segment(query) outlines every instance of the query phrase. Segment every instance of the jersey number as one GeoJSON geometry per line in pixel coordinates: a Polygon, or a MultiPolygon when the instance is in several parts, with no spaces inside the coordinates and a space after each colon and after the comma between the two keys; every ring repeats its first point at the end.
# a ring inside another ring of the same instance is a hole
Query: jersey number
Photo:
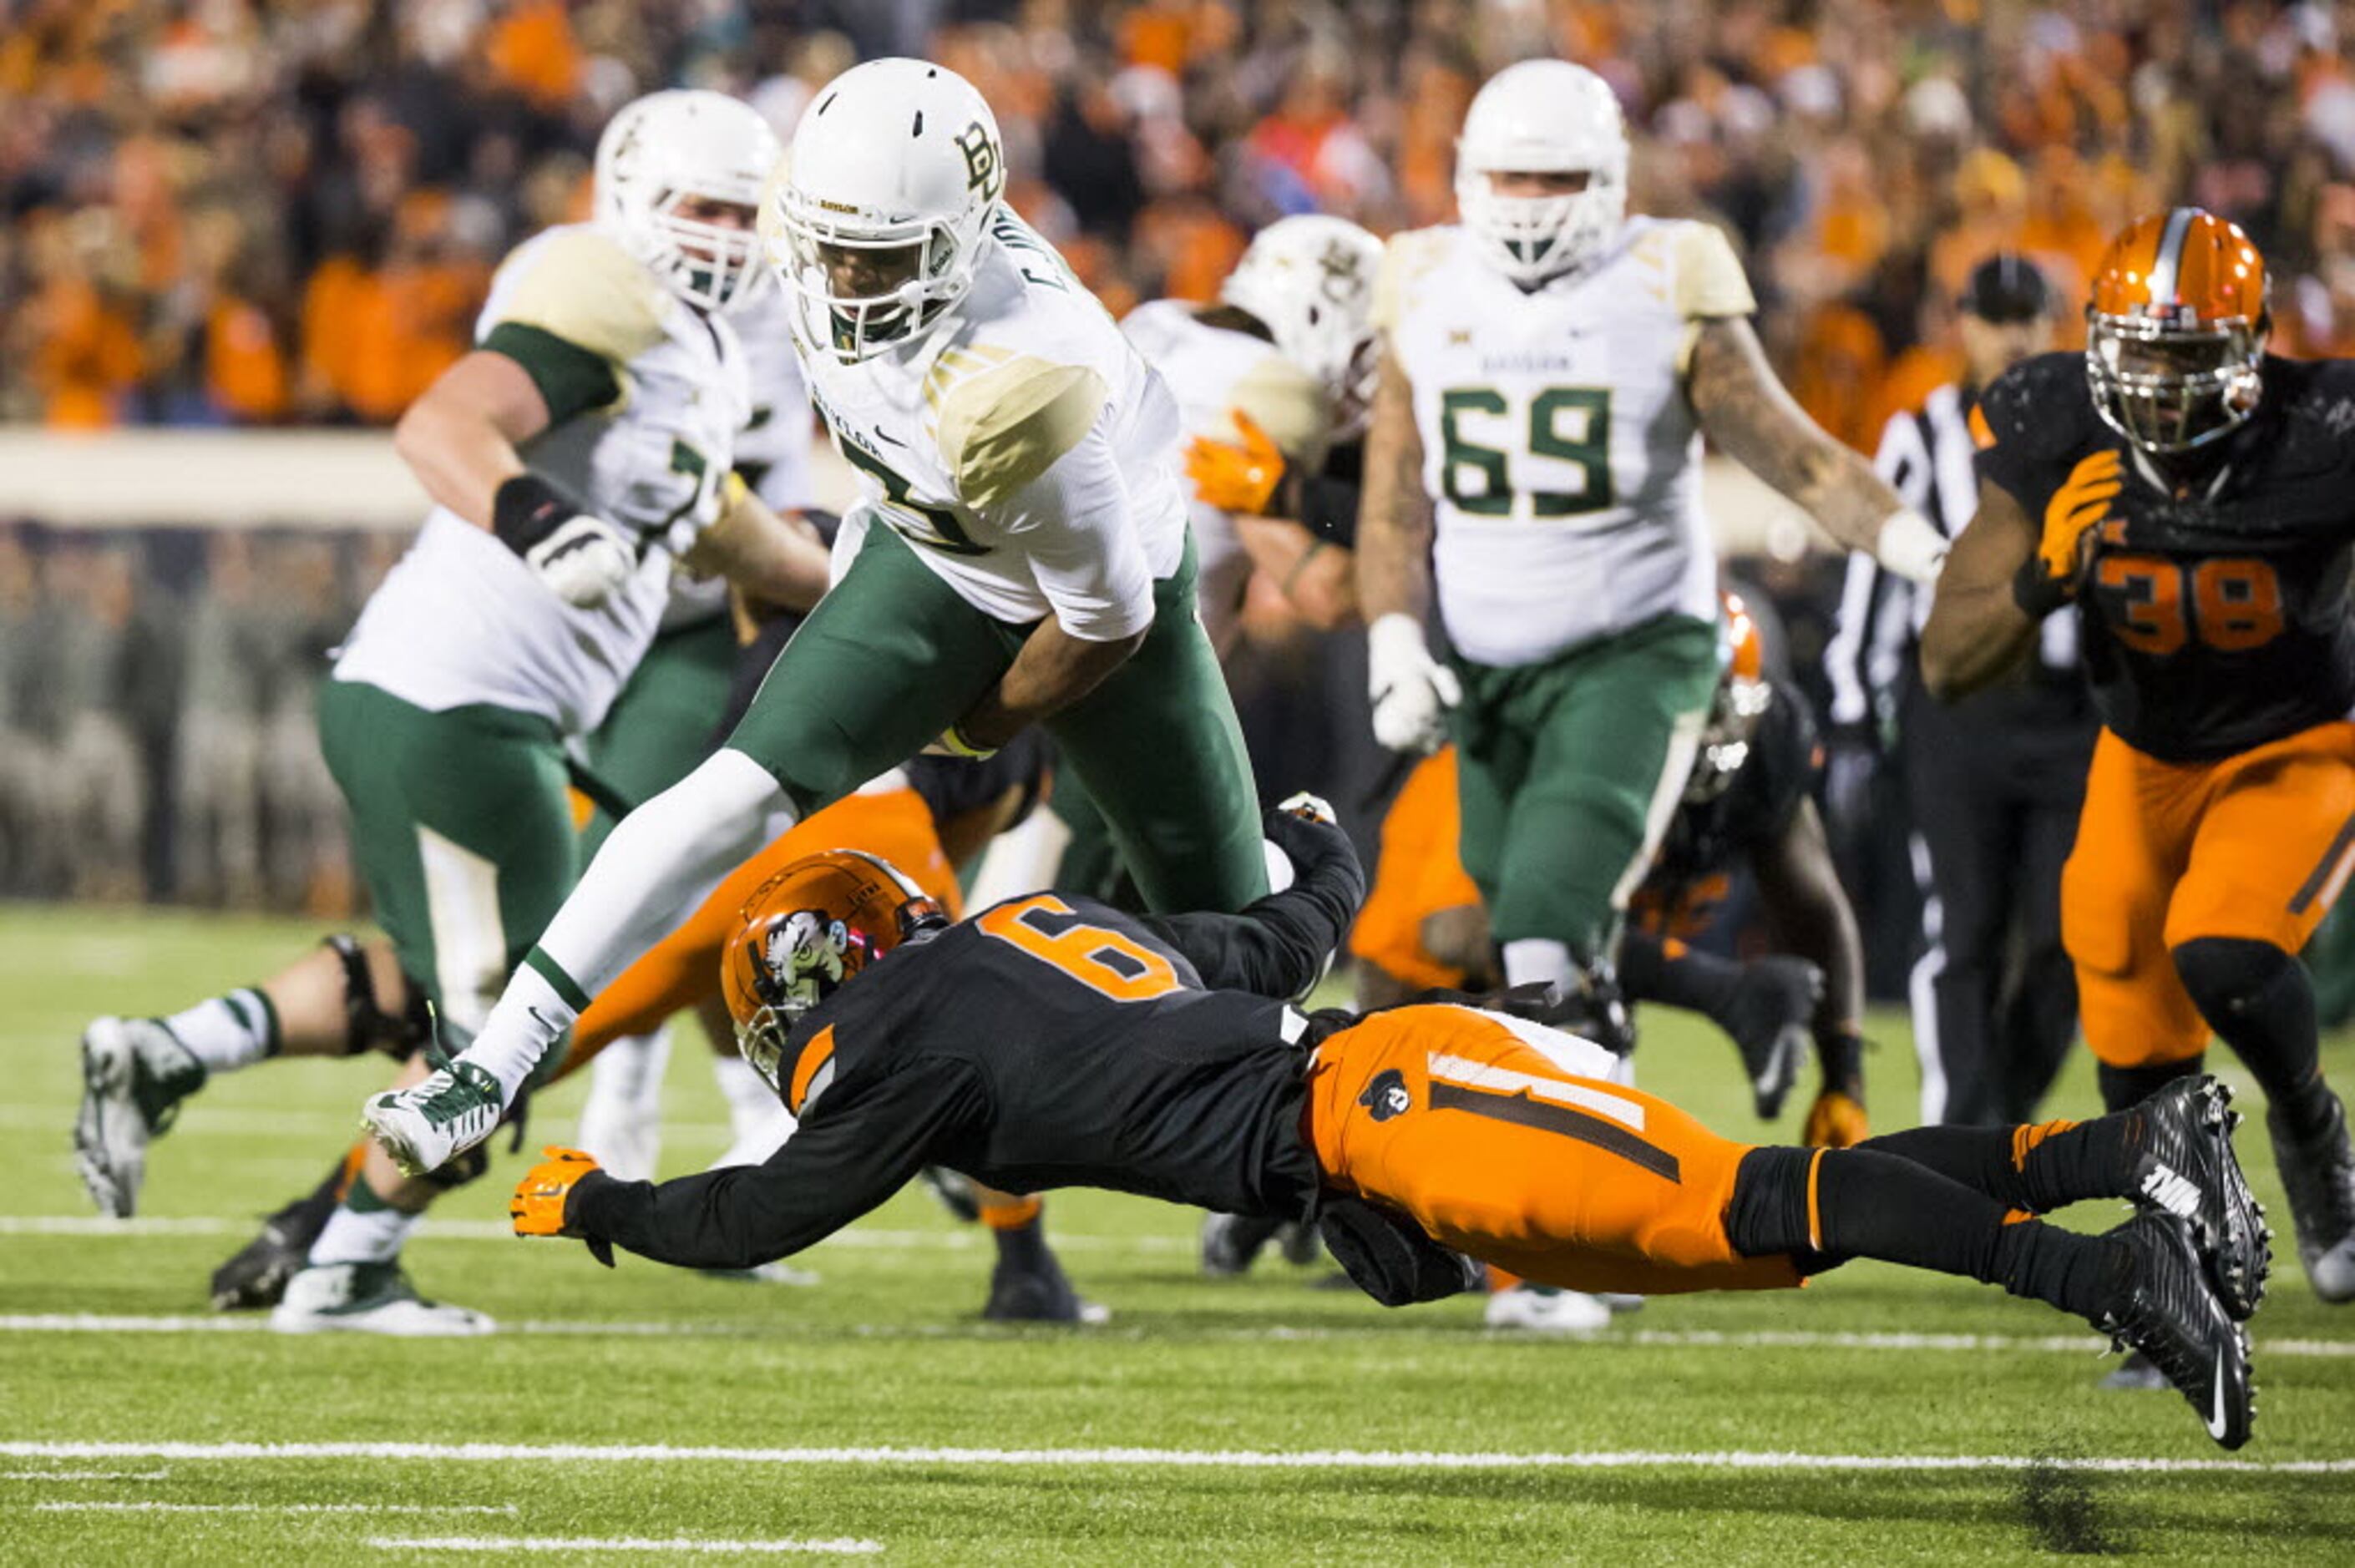
{"type": "Polygon", "coordinates": [[[2112,623],[2120,641],[2140,653],[2163,658],[2181,651],[2195,636],[2203,646],[2222,652],[2247,652],[2265,645],[2283,630],[2280,586],[2274,569],[2266,561],[2241,558],[2211,558],[2190,567],[2163,558],[2130,555],[2103,556],[2095,569],[2098,586],[2118,597],[2119,609],[2112,623]]]}
{"type": "Polygon", "coordinates": [[[1174,968],[1167,959],[1117,931],[1086,923],[1063,900],[1048,894],[997,906],[978,917],[977,925],[987,935],[1008,943],[1114,1001],[1124,1002],[1152,999],[1182,989],[1174,968]]]}
{"type": "MultiPolygon", "coordinates": [[[[1614,502],[1609,456],[1609,388],[1558,387],[1537,393],[1528,408],[1528,450],[1530,455],[1571,463],[1582,472],[1582,484],[1576,492],[1531,491],[1529,515],[1543,518],[1572,516],[1609,507],[1614,502]]],[[[1501,418],[1511,411],[1506,394],[1491,387],[1449,390],[1441,395],[1444,493],[1451,503],[1468,514],[1499,516],[1511,514],[1514,499],[1507,451],[1470,442],[1461,435],[1459,420],[1466,413],[1501,418]]]]}
{"type": "Polygon", "coordinates": [[[711,469],[704,454],[682,440],[674,440],[668,465],[669,471],[689,476],[693,485],[687,498],[664,519],[655,533],[662,534],[690,514],[704,516],[720,475],[711,469]]]}
{"type": "Polygon", "coordinates": [[[856,443],[845,439],[836,444],[846,460],[875,477],[884,487],[890,505],[883,510],[884,521],[906,540],[948,554],[971,556],[988,554],[988,546],[975,543],[963,529],[954,512],[912,500],[909,482],[856,443]]]}

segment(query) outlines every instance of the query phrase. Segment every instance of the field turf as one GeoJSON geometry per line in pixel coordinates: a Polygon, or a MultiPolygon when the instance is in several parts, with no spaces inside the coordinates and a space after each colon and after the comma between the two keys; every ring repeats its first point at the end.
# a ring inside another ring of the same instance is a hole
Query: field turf
{"type": "MultiPolygon", "coordinates": [[[[18,907],[0,924],[0,1562],[38,1563],[585,1562],[868,1557],[889,1563],[1980,1563],[2080,1552],[2179,1562],[2355,1562],[2355,1310],[2319,1307],[2289,1257],[2255,1326],[2261,1404],[2256,1439],[2228,1465],[2177,1395],[2104,1393],[2095,1340],[2061,1316],[1978,1286],[1854,1265],[1796,1294],[1657,1300],[1583,1344],[1484,1333],[1472,1300],[1391,1313],[1273,1258],[1240,1282],[1197,1278],[1189,1213],[1100,1193],[1055,1194],[1049,1220],[1072,1277],[1114,1317],[1085,1331],[1003,1330],[978,1323],[989,1245],[915,1192],[803,1259],[823,1280],[806,1289],[705,1279],[629,1259],[608,1274],[576,1245],[503,1238],[506,1183],[495,1176],[447,1202],[410,1252],[421,1288],[496,1314],[507,1330],[485,1340],[284,1339],[206,1310],[204,1280],[263,1212],[311,1184],[345,1143],[382,1063],[274,1064],[211,1085],[155,1151],[140,1220],[116,1230],[94,1223],[69,1157],[78,1027],[93,1012],[155,1012],[270,971],[317,934],[285,921],[18,907]]],[[[1726,1043],[1658,1012],[1646,1020],[1643,1078],[1726,1131],[1757,1138],[1726,1043]]],[[[689,1171],[724,1146],[723,1112],[688,1028],[671,1064],[666,1169],[689,1171]]],[[[1875,1018],[1873,1110],[1882,1129],[1908,1120],[1916,1075],[1902,1019],[1875,1018]]],[[[568,1139],[581,1092],[569,1085],[536,1107],[534,1141],[568,1139]]],[[[2257,1116],[2241,1143],[2262,1194],[2278,1196],[2257,1116]]],[[[2091,1071],[2073,1064],[2053,1111],[2093,1109],[2091,1071]]],[[[2336,1076],[2355,1084],[2355,1045],[2336,1041],[2336,1076]]],[[[2065,1223],[2102,1228],[2119,1216],[2088,1206],[2065,1223]]]]}

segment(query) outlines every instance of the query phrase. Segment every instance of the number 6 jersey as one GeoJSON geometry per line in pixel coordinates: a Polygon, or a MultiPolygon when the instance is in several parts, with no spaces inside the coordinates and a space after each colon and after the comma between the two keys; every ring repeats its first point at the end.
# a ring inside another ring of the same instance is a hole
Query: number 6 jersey
{"type": "Polygon", "coordinates": [[[2078,598],[2087,673],[2103,722],[2133,748],[2168,762],[2198,762],[2239,753],[2327,721],[2348,717],[2355,703],[2355,623],[2350,617],[2350,544],[2355,544],[2355,362],[2264,359],[2262,399],[2254,414],[2178,483],[2100,420],[2088,394],[2083,355],[2054,353],[2016,366],[1988,389],[1974,424],[1979,476],[2010,493],[2035,527],[2056,502],[2066,504],[2078,468],[2094,462],[2112,467],[2124,482],[2097,528],[2078,598]]]}
{"type": "Polygon", "coordinates": [[[1674,612],[1709,620],[1717,614],[1715,555],[1699,503],[1699,429],[1682,382],[1700,320],[1751,313],[1755,302],[1723,236],[1705,224],[1632,217],[1591,266],[1526,293],[1483,260],[1469,235],[1455,225],[1412,232],[1391,240],[1376,290],[1375,319],[1412,387],[1426,487],[1435,508],[1434,577],[1441,617],[1454,647],[1469,661],[1490,665],[1529,664],[1674,612]]]}

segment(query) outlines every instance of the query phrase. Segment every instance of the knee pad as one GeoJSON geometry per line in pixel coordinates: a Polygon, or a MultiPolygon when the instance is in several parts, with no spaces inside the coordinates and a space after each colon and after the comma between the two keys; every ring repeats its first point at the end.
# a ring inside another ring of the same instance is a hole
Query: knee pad
{"type": "Polygon", "coordinates": [[[405,1001],[400,1014],[391,1014],[381,1008],[365,951],[357,940],[346,933],[325,938],[322,944],[335,952],[341,963],[345,985],[346,1039],[343,1054],[348,1057],[377,1048],[397,1061],[405,1061],[432,1038],[432,1019],[423,988],[404,975],[405,1001]]]}
{"type": "Polygon", "coordinates": [[[2298,964],[2295,956],[2268,941],[2240,938],[2197,938],[2172,948],[2171,958],[2184,988],[2209,1023],[2222,1033],[2233,1017],[2244,1015],[2262,1005],[2270,991],[2281,985],[2298,964]]]}

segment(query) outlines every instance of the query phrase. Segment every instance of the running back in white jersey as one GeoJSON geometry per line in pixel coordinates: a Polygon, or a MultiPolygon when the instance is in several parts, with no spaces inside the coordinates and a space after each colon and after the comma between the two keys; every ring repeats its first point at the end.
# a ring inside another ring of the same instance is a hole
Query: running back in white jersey
{"type": "MultiPolygon", "coordinates": [[[[1231,443],[1242,439],[1233,416],[1241,411],[1258,424],[1295,468],[1321,465],[1331,423],[1328,398],[1316,381],[1282,355],[1269,340],[1248,333],[1204,323],[1196,306],[1173,300],[1143,304],[1121,323],[1123,331],[1178,400],[1182,435],[1231,443]]],[[[1198,556],[1198,603],[1213,646],[1224,651],[1231,638],[1252,567],[1231,516],[1225,511],[1189,496],[1188,514],[1198,556]]]]}
{"type": "Polygon", "coordinates": [[[1435,509],[1434,579],[1443,624],[1456,651],[1476,663],[1529,663],[1673,612],[1709,620],[1716,614],[1715,553],[1700,507],[1700,431],[1683,382],[1699,321],[1752,313],[1755,302],[1723,236],[1703,223],[1631,217],[1592,266],[1526,294],[1482,260],[1470,236],[1454,225],[1412,232],[1391,240],[1376,293],[1376,320],[1412,385],[1426,488],[1435,509]]]}
{"type": "Polygon", "coordinates": [[[1114,640],[1151,623],[1151,582],[1176,570],[1185,547],[1186,516],[1177,462],[1178,413],[1169,393],[1051,248],[1009,211],[994,217],[973,286],[944,322],[911,344],[847,365],[821,346],[800,344],[813,397],[844,458],[861,472],[862,510],[909,540],[920,559],[970,605],[1000,620],[1023,624],[1052,615],[1074,636],[1114,640]],[[1093,429],[1102,429],[1118,461],[1120,493],[1096,497],[1052,524],[1024,513],[1019,498],[1093,429]]]}
{"type": "Polygon", "coordinates": [[[752,408],[744,353],[728,322],[685,305],[598,228],[583,225],[552,228],[520,246],[500,267],[477,326],[477,340],[537,362],[535,378],[560,418],[518,450],[529,469],[642,542],[642,564],[628,583],[596,609],[570,607],[491,533],[437,505],[408,552],[368,601],[334,671],[336,679],[368,683],[432,712],[477,703],[544,715],[570,735],[593,730],[650,641],[669,599],[673,563],[718,516],[738,437],[752,408]],[[600,383],[601,365],[615,392],[610,401],[573,409],[573,387],[600,383]]]}

